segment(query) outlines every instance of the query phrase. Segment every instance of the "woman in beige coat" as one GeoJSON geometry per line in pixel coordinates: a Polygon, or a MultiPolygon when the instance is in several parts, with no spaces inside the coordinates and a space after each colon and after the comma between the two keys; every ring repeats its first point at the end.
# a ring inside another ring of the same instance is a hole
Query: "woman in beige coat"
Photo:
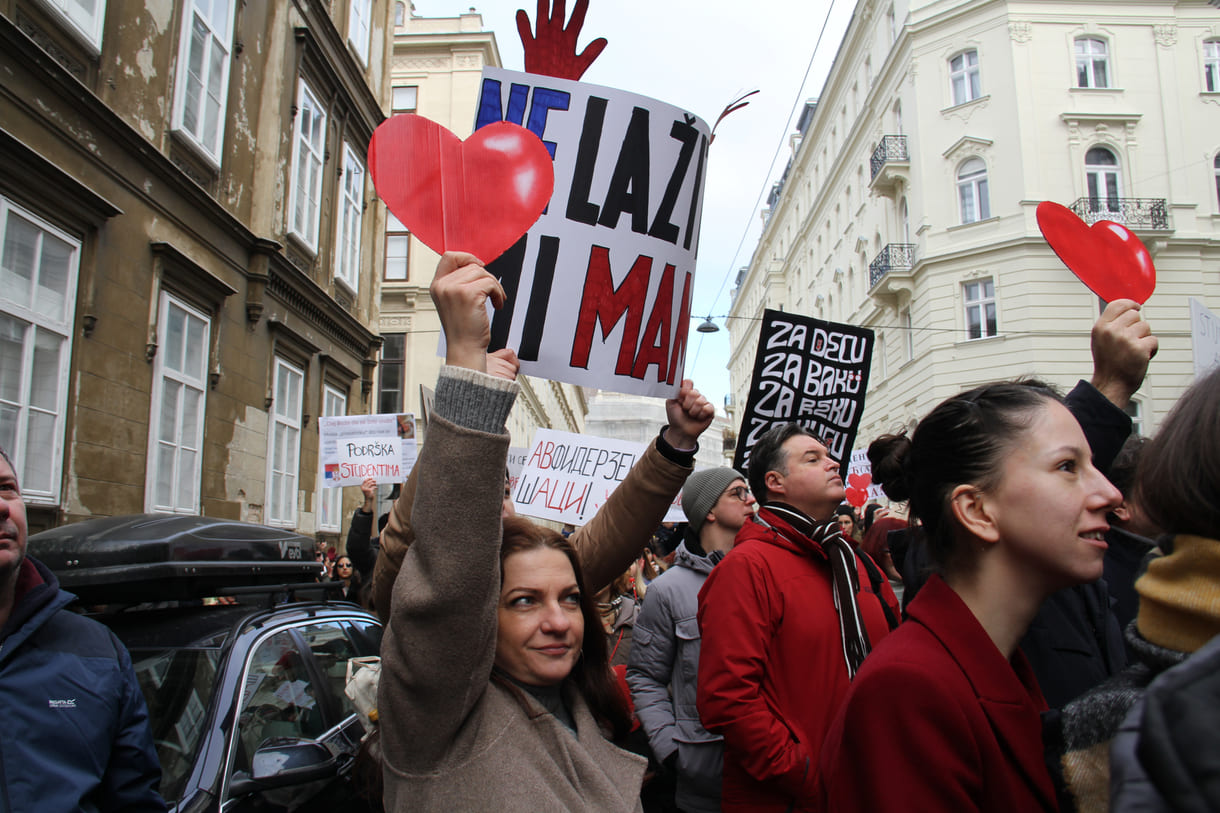
{"type": "MultiPolygon", "coordinates": [[[[605,644],[577,557],[562,536],[523,520],[502,520],[503,474],[509,440],[504,428],[518,385],[484,374],[489,331],[484,302],[503,303],[502,287],[469,255],[445,254],[431,288],[447,337],[447,364],[439,378],[427,442],[417,463],[418,483],[411,519],[416,538],[394,583],[383,653],[380,702],[386,810],[636,811],[645,762],[608,741],[626,724],[626,710],[610,679],[605,644]]],[[[693,400],[688,411],[700,412],[711,405],[687,387],[682,397],[693,400]]]]}

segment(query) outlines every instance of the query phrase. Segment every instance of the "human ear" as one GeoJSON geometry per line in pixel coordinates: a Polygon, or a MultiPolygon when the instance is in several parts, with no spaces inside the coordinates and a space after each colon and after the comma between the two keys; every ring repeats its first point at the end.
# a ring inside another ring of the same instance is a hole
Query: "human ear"
{"type": "Polygon", "coordinates": [[[784,493],[783,486],[784,481],[782,475],[777,471],[772,470],[767,472],[764,478],[764,482],[768,490],[780,493],[784,493]]]}
{"type": "Polygon", "coordinates": [[[705,523],[716,523],[716,518],[714,512],[709,512],[705,519],[705,523]]]}
{"type": "Polygon", "coordinates": [[[962,528],[974,536],[986,542],[996,542],[999,538],[998,527],[987,503],[985,492],[970,484],[962,484],[955,487],[949,498],[953,516],[962,528]]]}
{"type": "Polygon", "coordinates": [[[1111,511],[1118,520],[1125,523],[1131,521],[1132,515],[1128,502],[1125,500],[1111,511]]]}

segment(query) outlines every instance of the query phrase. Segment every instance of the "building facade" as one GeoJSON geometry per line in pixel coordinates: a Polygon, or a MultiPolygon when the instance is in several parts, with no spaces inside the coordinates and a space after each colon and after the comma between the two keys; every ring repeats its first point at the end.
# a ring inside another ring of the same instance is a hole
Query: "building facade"
{"type": "MultiPolygon", "coordinates": [[[[472,133],[484,66],[502,66],[494,33],[483,30],[482,16],[473,11],[451,18],[426,18],[414,16],[409,4],[397,3],[390,69],[390,109],[392,113],[416,113],[442,125],[464,139],[472,133]]],[[[376,412],[408,411],[419,413],[424,393],[434,386],[443,359],[438,354],[440,322],[428,292],[439,255],[413,237],[403,224],[389,214],[385,243],[385,259],[381,289],[379,329],[384,339],[379,370],[376,412]]],[[[581,387],[520,375],[521,393],[508,422],[514,446],[529,446],[538,427],[578,433],[583,430],[587,404],[581,387]]]]}
{"type": "Polygon", "coordinates": [[[1066,388],[1090,374],[1089,331],[1101,304],[1054,255],[1038,230],[1034,209],[1044,199],[1068,205],[1088,222],[1105,219],[1123,222],[1146,244],[1157,266],[1158,287],[1142,312],[1160,339],[1160,350],[1130,408],[1139,431],[1150,434],[1193,377],[1188,299],[1194,296],[1216,311],[1220,306],[1220,12],[1206,2],[1088,2],[983,0],[860,0],[820,97],[808,103],[792,141],[791,161],[768,201],[763,234],[749,265],[737,277],[730,317],[732,402],[743,406],[749,387],[761,313],[767,306],[872,328],[877,338],[858,446],[885,432],[911,426],[942,399],[984,381],[1034,374],[1066,388]]]}
{"type": "Polygon", "coordinates": [[[81,518],[148,511],[202,514],[262,522],[337,539],[344,514],[341,491],[321,489],[318,474],[318,416],[369,412],[380,338],[375,334],[384,225],[365,167],[367,148],[389,86],[385,68],[392,8],[375,0],[234,2],[67,3],[60,0],[2,0],[0,9],[0,264],[0,443],[15,456],[34,529],[81,518]]]}
{"type": "MultiPolygon", "coordinates": [[[[594,390],[589,392],[585,430],[592,436],[610,438],[644,444],[651,443],[668,420],[664,399],[594,390]]],[[[732,448],[726,448],[725,437],[729,427],[727,418],[718,412],[713,421],[700,437],[694,465],[696,469],[732,466],[732,448]]]]}

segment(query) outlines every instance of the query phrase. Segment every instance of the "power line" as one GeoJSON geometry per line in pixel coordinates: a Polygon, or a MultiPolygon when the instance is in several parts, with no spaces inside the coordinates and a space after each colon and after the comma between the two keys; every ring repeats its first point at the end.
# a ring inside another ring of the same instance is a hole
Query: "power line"
{"type": "MultiPolygon", "coordinates": [[[[769,182],[779,156],[787,142],[789,133],[798,110],[803,110],[804,102],[804,90],[812,71],[814,62],[837,0],[832,0],[825,16],[807,66],[804,77],[798,88],[789,118],[778,142],[768,172],[764,177],[757,199],[748,216],[738,245],[726,271],[711,307],[715,307],[736,265],[756,213],[766,194],[769,182]]],[[[692,368],[697,362],[703,341],[701,334],[696,350],[695,356],[691,363],[692,368]]]]}

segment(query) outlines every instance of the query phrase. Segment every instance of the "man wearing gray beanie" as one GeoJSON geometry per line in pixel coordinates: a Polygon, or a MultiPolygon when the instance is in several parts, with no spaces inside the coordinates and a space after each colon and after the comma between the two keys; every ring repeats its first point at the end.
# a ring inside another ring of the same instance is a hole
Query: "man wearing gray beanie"
{"type": "Polygon", "coordinates": [[[696,706],[696,683],[700,643],[697,615],[699,591],[714,566],[732,546],[736,534],[752,514],[754,502],[743,475],[729,467],[696,471],[687,480],[682,492],[682,506],[688,521],[686,535],[675,551],[674,565],[651,584],[633,631],[633,646],[628,660],[627,679],[638,718],[645,729],[657,761],[676,774],[675,806],[690,813],[720,811],[720,781],[723,756],[722,737],[707,732],[700,722],[696,706]]]}

